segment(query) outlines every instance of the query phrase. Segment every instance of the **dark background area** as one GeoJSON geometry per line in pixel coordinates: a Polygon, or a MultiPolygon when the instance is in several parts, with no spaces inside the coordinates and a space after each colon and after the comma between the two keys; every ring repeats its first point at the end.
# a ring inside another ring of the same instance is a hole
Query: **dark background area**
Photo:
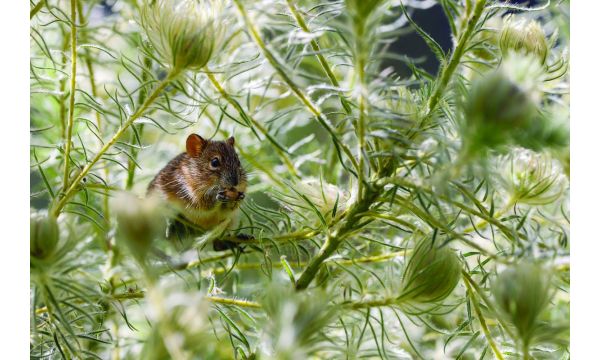
{"type": "MultiPolygon", "coordinates": [[[[445,53],[448,53],[452,48],[451,30],[445,13],[441,5],[438,4],[428,9],[414,9],[411,18],[441,46],[445,53]]],[[[417,64],[422,68],[432,75],[436,74],[439,68],[439,63],[433,54],[419,34],[414,31],[401,37],[390,46],[390,51],[398,54],[402,54],[414,59],[419,58],[425,58],[424,62],[417,64]]],[[[398,61],[390,60],[385,60],[382,64],[382,68],[393,67],[396,74],[404,78],[410,76],[411,72],[407,65],[398,61]]],[[[511,4],[530,7],[542,5],[546,1],[538,0],[509,0],[511,4]]],[[[507,1],[498,1],[501,2],[509,2],[507,1]]]]}

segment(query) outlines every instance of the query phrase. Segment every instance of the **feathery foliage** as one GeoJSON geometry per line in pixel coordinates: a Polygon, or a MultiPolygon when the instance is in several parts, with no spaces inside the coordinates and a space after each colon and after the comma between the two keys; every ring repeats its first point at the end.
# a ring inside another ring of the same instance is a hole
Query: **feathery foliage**
{"type": "Polygon", "coordinates": [[[438,359],[569,359],[569,70],[569,1],[552,1],[532,8],[493,0],[246,1],[180,0],[120,0],[115,2],[31,0],[31,262],[31,359],[323,359],[327,358],[438,359]],[[239,229],[254,237],[232,250],[214,253],[208,243],[229,234],[220,226],[182,245],[164,239],[164,210],[151,199],[143,199],[148,183],[167,161],[185,149],[185,137],[192,132],[220,140],[235,134],[235,146],[250,176],[239,229]],[[447,51],[415,19],[415,13],[443,9],[454,45],[447,51]],[[409,36],[416,35],[440,65],[436,73],[425,71],[422,59],[408,56],[409,36]]]}

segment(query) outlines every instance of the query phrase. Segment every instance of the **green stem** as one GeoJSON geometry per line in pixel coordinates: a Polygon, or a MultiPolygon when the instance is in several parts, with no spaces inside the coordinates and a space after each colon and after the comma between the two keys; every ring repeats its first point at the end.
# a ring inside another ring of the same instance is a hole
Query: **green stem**
{"type": "Polygon", "coordinates": [[[359,84],[359,115],[357,125],[357,134],[359,146],[358,149],[359,178],[358,185],[358,195],[359,199],[362,198],[364,190],[364,182],[366,162],[365,156],[366,154],[366,142],[365,138],[366,126],[366,118],[367,98],[366,93],[367,91],[365,65],[365,60],[363,52],[362,39],[364,32],[364,27],[362,24],[357,30],[357,36],[358,40],[357,47],[357,60],[356,71],[358,72],[359,84]]]}
{"type": "MultiPolygon", "coordinates": [[[[94,100],[98,98],[98,93],[95,78],[93,65],[91,59],[91,54],[88,47],[84,47],[84,51],[85,55],[84,59],[86,67],[88,71],[91,91],[94,100]]],[[[107,191],[104,196],[103,202],[104,212],[104,220],[108,225],[110,221],[109,192],[107,191]]],[[[83,7],[81,2],[77,0],[77,10],[78,12],[80,25],[86,24],[85,14],[83,12],[83,7]]],[[[102,123],[99,111],[94,111],[98,131],[98,135],[102,138],[102,123]]],[[[108,184],[109,178],[109,171],[108,162],[106,162],[104,169],[104,177],[108,184]]],[[[88,43],[87,30],[85,30],[80,32],[81,39],[84,43],[88,43]]]]}
{"type": "Polygon", "coordinates": [[[57,217],[68,201],[74,194],[83,178],[87,175],[92,168],[106,152],[110,148],[114,145],[117,140],[122,136],[133,122],[143,115],[149,106],[158,98],[161,93],[167,86],[178,74],[178,72],[171,72],[165,79],[161,81],[151,94],[138,109],[135,113],[130,116],[121,126],[109,141],[105,143],[91,161],[86,164],[86,165],[74,180],[59,202],[53,207],[53,215],[57,217]]]}
{"type": "Polygon", "coordinates": [[[46,0],[40,0],[34,7],[34,8],[30,10],[30,19],[32,19],[41,9],[45,4],[46,2],[46,0]]]}
{"type": "Polygon", "coordinates": [[[432,94],[429,99],[427,106],[427,117],[432,114],[438,104],[441,97],[460,62],[466,47],[481,16],[485,7],[486,0],[477,0],[473,12],[467,22],[467,26],[464,32],[462,33],[457,45],[453,52],[449,61],[446,65],[443,66],[439,80],[432,94]]]}
{"type": "MultiPolygon", "coordinates": [[[[63,77],[59,83],[59,93],[60,91],[59,100],[59,112],[61,131],[60,138],[66,138],[67,108],[65,102],[66,98],[65,94],[66,90],[67,77],[63,77]]],[[[70,35],[65,34],[63,29],[61,26],[62,40],[63,38],[62,49],[62,55],[61,60],[63,64],[66,64],[67,60],[66,54],[68,49],[69,43],[68,38],[70,35]]]]}
{"type": "Polygon", "coordinates": [[[70,28],[71,32],[70,36],[71,42],[71,65],[70,84],[69,107],[69,112],[66,133],[64,158],[63,189],[66,189],[69,185],[69,174],[70,156],[72,131],[74,120],[75,89],[76,85],[77,41],[77,29],[76,25],[77,17],[77,0],[70,0],[71,9],[70,28]]]}
{"type": "Polygon", "coordinates": [[[317,255],[311,259],[308,265],[301,275],[296,284],[296,290],[303,290],[308,287],[316,275],[322,263],[326,260],[336,251],[346,238],[349,235],[360,227],[359,223],[362,218],[371,205],[377,198],[381,189],[382,188],[368,188],[364,198],[352,205],[340,227],[330,235],[320,249],[317,255]]]}
{"type": "Polygon", "coordinates": [[[479,302],[475,297],[470,285],[469,281],[463,276],[463,281],[467,289],[468,294],[477,316],[482,330],[487,340],[490,347],[495,355],[496,359],[501,360],[505,360],[501,352],[494,341],[492,336],[486,323],[480,308],[479,302]]]}
{"type": "Polygon", "coordinates": [[[486,305],[495,315],[498,321],[504,330],[508,333],[511,338],[516,339],[516,338],[512,331],[508,326],[502,319],[498,314],[494,306],[479,286],[465,270],[462,271],[463,279],[467,280],[479,297],[486,305]]]}
{"type": "MultiPolygon", "coordinates": [[[[126,189],[130,191],[133,186],[134,180],[135,175],[136,165],[135,161],[139,152],[138,148],[133,148],[132,151],[131,158],[128,159],[128,168],[126,184],[126,189]]],[[[144,84],[148,81],[148,72],[151,67],[152,61],[150,57],[147,54],[144,58],[144,69],[142,70],[141,79],[144,84]]],[[[145,101],[147,94],[146,86],[140,90],[138,101],[138,105],[141,105],[145,101]]],[[[143,135],[144,125],[140,124],[138,128],[138,134],[141,141],[143,135]]],[[[131,133],[131,144],[135,143],[136,139],[135,137],[135,133],[131,133]]]]}
{"type": "MultiPolygon", "coordinates": [[[[342,260],[332,260],[336,265],[349,266],[364,263],[376,263],[388,261],[399,257],[403,257],[411,251],[407,250],[400,251],[362,257],[354,259],[342,260]]],[[[241,263],[236,265],[236,270],[255,270],[263,268],[265,263],[241,263]]],[[[226,272],[230,269],[226,267],[216,267],[218,268],[213,268],[202,270],[203,275],[211,273],[215,275],[226,272]]],[[[294,262],[296,261],[288,263],[291,267],[296,268],[307,266],[307,262],[294,262]]],[[[276,262],[270,265],[275,268],[281,268],[284,266],[280,263],[276,262]]]]}
{"type": "Polygon", "coordinates": [[[293,177],[301,178],[291,160],[283,150],[283,147],[275,141],[261,123],[260,123],[246,112],[236,100],[227,92],[208,68],[205,68],[206,74],[211,83],[224,99],[232,105],[238,112],[242,118],[249,120],[254,128],[258,129],[267,140],[272,144],[275,151],[277,153],[293,177]]]}
{"type": "MultiPolygon", "coordinates": [[[[327,61],[323,55],[322,55],[320,47],[318,43],[315,39],[310,40],[310,44],[320,64],[333,86],[339,89],[339,82],[336,77],[327,61]]],[[[310,34],[311,32],[306,23],[304,19],[297,9],[295,5],[293,0],[287,0],[288,6],[298,25],[305,32],[310,34]]],[[[339,98],[342,106],[347,114],[351,114],[352,111],[350,105],[346,99],[340,94],[339,98]]]]}
{"type": "Polygon", "coordinates": [[[331,256],[332,253],[338,248],[342,241],[341,239],[337,238],[331,238],[331,237],[326,240],[324,244],[321,248],[316,256],[312,258],[308,265],[303,272],[296,283],[296,290],[303,290],[307,288],[314,278],[319,270],[322,263],[331,256]]]}
{"type": "MultiPolygon", "coordinates": [[[[230,298],[211,296],[205,296],[204,299],[213,303],[238,306],[242,307],[253,308],[261,308],[260,304],[256,302],[245,300],[230,298]]],[[[112,295],[112,299],[117,300],[139,299],[143,299],[145,297],[145,293],[141,291],[134,292],[130,292],[112,295]]]]}
{"type": "MultiPolygon", "coordinates": [[[[322,113],[292,80],[284,67],[280,64],[272,53],[268,50],[257,29],[246,12],[240,0],[234,0],[239,12],[241,15],[252,38],[261,50],[266,59],[275,70],[290,89],[314,116],[317,120],[325,129],[329,133],[337,148],[341,149],[351,162],[356,171],[359,171],[358,163],[347,146],[339,140],[331,124],[325,118],[322,113]]],[[[344,165],[342,160],[342,167],[344,165]]]]}
{"type": "Polygon", "coordinates": [[[345,303],[344,306],[354,310],[365,309],[376,307],[384,307],[394,305],[398,305],[399,303],[398,299],[394,298],[383,298],[381,299],[374,299],[366,301],[362,301],[345,303]]]}

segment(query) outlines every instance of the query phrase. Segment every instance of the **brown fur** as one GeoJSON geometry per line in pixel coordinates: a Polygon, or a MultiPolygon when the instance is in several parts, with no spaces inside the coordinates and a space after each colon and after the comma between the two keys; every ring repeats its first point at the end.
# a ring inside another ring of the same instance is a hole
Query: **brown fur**
{"type": "Polygon", "coordinates": [[[158,194],[165,198],[179,207],[186,218],[204,229],[212,228],[231,216],[239,206],[247,186],[247,177],[233,146],[234,142],[233,138],[223,141],[205,140],[196,135],[190,135],[187,142],[187,152],[180,154],[170,161],[156,176],[150,183],[148,189],[148,194],[158,194]],[[211,160],[216,158],[219,160],[220,166],[215,169],[211,167],[211,160]],[[220,197],[216,196],[221,192],[220,197]]]}

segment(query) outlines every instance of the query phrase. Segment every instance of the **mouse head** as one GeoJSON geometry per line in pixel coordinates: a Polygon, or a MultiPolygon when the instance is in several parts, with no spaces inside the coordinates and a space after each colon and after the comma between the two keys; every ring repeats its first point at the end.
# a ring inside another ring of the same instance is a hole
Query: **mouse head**
{"type": "Polygon", "coordinates": [[[207,140],[196,134],[192,134],[188,136],[186,143],[186,151],[194,167],[194,176],[198,178],[203,184],[200,188],[204,188],[204,193],[209,196],[215,196],[217,201],[226,202],[237,202],[244,198],[247,185],[247,178],[246,173],[243,169],[234,147],[235,141],[233,136],[224,141],[217,141],[207,140]]]}

